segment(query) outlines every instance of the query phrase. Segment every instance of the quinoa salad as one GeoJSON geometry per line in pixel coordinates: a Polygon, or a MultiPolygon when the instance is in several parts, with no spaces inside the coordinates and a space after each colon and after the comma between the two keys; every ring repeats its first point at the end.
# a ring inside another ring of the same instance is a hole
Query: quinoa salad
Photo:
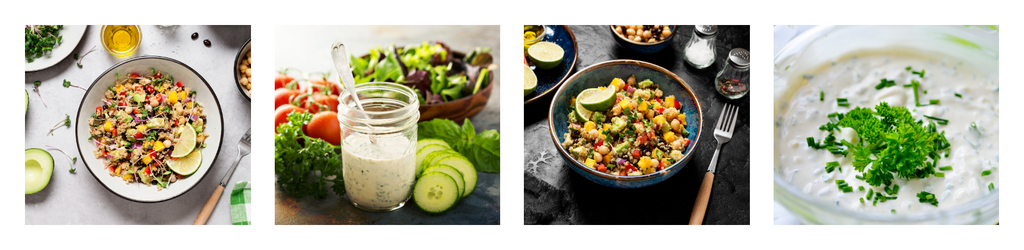
{"type": "Polygon", "coordinates": [[[620,78],[613,78],[608,86],[585,90],[572,101],[577,105],[571,105],[568,125],[569,133],[565,133],[562,146],[569,151],[571,156],[588,167],[604,173],[619,176],[636,176],[654,173],[665,169],[683,158],[683,154],[690,143],[685,116],[685,112],[680,112],[681,105],[673,95],[665,95],[658,85],[649,80],[637,82],[634,75],[630,75],[625,81],[620,78]],[[593,91],[596,95],[588,95],[587,91],[593,91]],[[587,110],[587,106],[593,107],[595,110],[587,110]],[[614,90],[614,100],[610,95],[614,90]]]}
{"type": "Polygon", "coordinates": [[[103,160],[109,175],[120,178],[127,183],[139,183],[149,186],[156,185],[159,191],[173,183],[192,174],[190,173],[179,173],[168,165],[168,161],[176,160],[171,154],[183,151],[187,154],[205,147],[205,139],[210,135],[204,132],[206,116],[203,111],[204,106],[196,101],[196,92],[155,69],[147,75],[132,73],[128,75],[118,75],[116,83],[105,91],[103,105],[98,107],[88,120],[90,127],[90,140],[96,144],[95,157],[103,160]],[[182,146],[178,143],[184,138],[183,133],[195,135],[195,143],[182,146]],[[184,148],[176,150],[175,146],[184,148]]]}

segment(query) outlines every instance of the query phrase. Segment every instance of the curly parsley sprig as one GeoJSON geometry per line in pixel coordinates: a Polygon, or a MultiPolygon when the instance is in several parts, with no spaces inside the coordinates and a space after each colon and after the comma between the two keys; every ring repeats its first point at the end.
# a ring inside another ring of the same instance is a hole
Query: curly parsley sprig
{"type": "Polygon", "coordinates": [[[312,120],[312,114],[301,112],[294,112],[288,115],[288,122],[277,127],[275,138],[275,171],[278,177],[277,184],[287,192],[298,197],[309,195],[317,199],[327,197],[327,183],[333,183],[332,190],[339,196],[345,194],[344,183],[341,168],[342,164],[340,155],[336,151],[334,146],[321,139],[309,137],[303,133],[302,126],[312,120]],[[328,178],[334,176],[333,180],[328,178]]]}

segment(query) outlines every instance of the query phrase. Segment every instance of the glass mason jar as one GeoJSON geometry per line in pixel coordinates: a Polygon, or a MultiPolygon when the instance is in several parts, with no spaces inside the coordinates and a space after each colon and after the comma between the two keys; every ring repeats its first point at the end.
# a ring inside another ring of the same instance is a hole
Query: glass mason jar
{"type": "Polygon", "coordinates": [[[416,93],[407,86],[391,83],[372,82],[359,85],[354,89],[365,111],[359,111],[349,91],[343,92],[339,98],[338,115],[341,130],[342,172],[348,199],[358,208],[370,211],[392,211],[402,207],[411,196],[416,174],[416,160],[417,122],[419,118],[419,103],[416,93]]]}
{"type": "Polygon", "coordinates": [[[742,97],[748,93],[749,89],[749,51],[741,48],[734,48],[729,52],[728,63],[717,75],[715,81],[718,92],[724,96],[731,99],[737,99],[742,97]]]}
{"type": "Polygon", "coordinates": [[[698,69],[702,69],[712,65],[715,61],[716,54],[715,51],[715,40],[717,32],[717,25],[695,25],[693,32],[690,39],[685,46],[684,51],[684,58],[687,63],[698,69]]]}

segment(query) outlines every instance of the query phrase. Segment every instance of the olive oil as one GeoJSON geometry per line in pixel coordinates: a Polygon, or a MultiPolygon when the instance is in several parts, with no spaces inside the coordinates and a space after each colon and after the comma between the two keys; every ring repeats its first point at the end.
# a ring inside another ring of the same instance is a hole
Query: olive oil
{"type": "Polygon", "coordinates": [[[104,25],[101,33],[103,46],[109,53],[115,56],[122,57],[128,56],[134,53],[140,44],[142,35],[137,25],[104,25]]]}

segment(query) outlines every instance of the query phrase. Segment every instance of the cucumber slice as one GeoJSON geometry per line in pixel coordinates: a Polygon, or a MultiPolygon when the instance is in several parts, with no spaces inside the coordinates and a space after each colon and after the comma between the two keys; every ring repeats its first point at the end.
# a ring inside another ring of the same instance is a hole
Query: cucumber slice
{"type": "Polygon", "coordinates": [[[424,174],[435,172],[439,172],[447,174],[455,180],[459,188],[460,199],[461,198],[461,194],[465,192],[465,183],[463,175],[460,171],[450,166],[446,165],[434,165],[424,170],[424,174]]]}
{"type": "Polygon", "coordinates": [[[424,169],[437,164],[432,163],[446,156],[454,154],[460,154],[454,150],[448,149],[443,149],[445,150],[440,150],[432,152],[428,154],[424,158],[420,165],[417,166],[418,169],[424,169]]]}
{"type": "Polygon", "coordinates": [[[448,165],[456,169],[462,173],[466,186],[465,190],[462,194],[463,198],[471,194],[475,189],[477,181],[477,173],[474,167],[467,158],[459,154],[455,154],[444,157],[437,161],[436,165],[448,165]]]}
{"type": "Polygon", "coordinates": [[[451,149],[450,145],[444,141],[439,139],[422,139],[417,141],[417,150],[421,149],[426,146],[429,145],[440,145],[445,147],[446,148],[451,149]]]}
{"type": "Polygon", "coordinates": [[[425,167],[422,163],[425,157],[431,153],[437,151],[448,149],[442,145],[436,144],[429,144],[429,145],[422,147],[417,151],[416,156],[416,177],[418,178],[422,174],[425,167]]]}
{"type": "Polygon", "coordinates": [[[415,202],[420,209],[429,214],[441,214],[446,212],[453,207],[460,197],[456,181],[450,176],[441,172],[433,172],[424,175],[418,179],[413,190],[413,194],[415,202]]]}

